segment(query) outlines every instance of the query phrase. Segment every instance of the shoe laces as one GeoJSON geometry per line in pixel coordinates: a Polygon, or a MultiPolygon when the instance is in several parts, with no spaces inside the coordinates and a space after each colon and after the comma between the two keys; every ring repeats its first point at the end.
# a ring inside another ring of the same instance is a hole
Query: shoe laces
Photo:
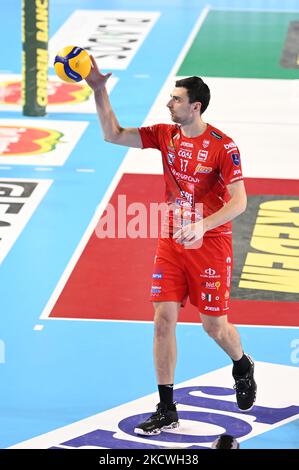
{"type": "Polygon", "coordinates": [[[251,386],[251,381],[250,377],[245,377],[247,378],[241,378],[235,379],[235,384],[233,388],[236,390],[237,394],[245,396],[247,392],[251,386]]]}
{"type": "Polygon", "coordinates": [[[156,411],[146,420],[149,422],[150,422],[154,420],[159,419],[160,420],[164,418],[167,410],[167,408],[161,407],[160,408],[159,403],[156,407],[156,411]]]}
{"type": "MultiPolygon", "coordinates": [[[[159,403],[159,404],[156,405],[156,412],[153,413],[148,419],[148,421],[151,421],[155,419],[159,419],[161,420],[165,418],[167,414],[168,408],[168,407],[164,405],[164,406],[159,403]]],[[[174,404],[176,404],[175,402],[174,404]]]]}

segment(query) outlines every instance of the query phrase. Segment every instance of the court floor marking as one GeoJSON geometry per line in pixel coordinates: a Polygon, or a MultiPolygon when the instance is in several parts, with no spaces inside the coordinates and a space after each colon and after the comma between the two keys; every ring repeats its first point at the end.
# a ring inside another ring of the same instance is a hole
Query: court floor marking
{"type": "Polygon", "coordinates": [[[211,6],[211,10],[219,11],[238,12],[255,12],[276,13],[295,13],[299,12],[299,9],[271,9],[255,8],[229,7],[224,7],[226,6],[221,7],[217,7],[211,6]]]}
{"type": "MultiPolygon", "coordinates": [[[[118,320],[110,319],[86,318],[80,318],[58,317],[47,317],[43,318],[39,317],[42,320],[60,321],[91,322],[95,322],[118,323],[116,324],[122,323],[147,324],[152,325],[152,320],[128,320],[116,319],[118,320]]],[[[255,328],[288,329],[292,329],[296,330],[299,329],[299,326],[270,325],[250,324],[241,324],[233,322],[234,326],[241,328],[255,328]]],[[[201,321],[195,322],[177,321],[177,325],[184,325],[189,326],[189,325],[202,327],[201,321]]],[[[40,326],[46,326],[42,325],[36,324],[33,329],[37,331],[40,329],[40,326]]],[[[51,310],[47,313],[50,314],[51,310]]]]}
{"type": "Polygon", "coordinates": [[[124,173],[123,168],[125,161],[124,159],[114,176],[106,192],[98,206],[93,217],[92,218],[89,223],[71,258],[59,280],[43,311],[39,318],[42,320],[48,319],[53,320],[49,316],[56,302],[80,257],[105,209],[122,177],[123,173],[124,173]]]}
{"type": "MultiPolygon", "coordinates": [[[[164,82],[160,90],[165,87],[165,84],[169,82],[171,78],[177,75],[177,72],[194,40],[194,39],[200,30],[206,19],[211,9],[211,5],[206,5],[203,9],[198,18],[195,24],[179,54],[174,64],[164,82]]],[[[152,110],[156,104],[156,99],[152,105],[148,112],[148,116],[152,114],[152,110]]],[[[145,123],[147,119],[146,117],[145,123]]]]}

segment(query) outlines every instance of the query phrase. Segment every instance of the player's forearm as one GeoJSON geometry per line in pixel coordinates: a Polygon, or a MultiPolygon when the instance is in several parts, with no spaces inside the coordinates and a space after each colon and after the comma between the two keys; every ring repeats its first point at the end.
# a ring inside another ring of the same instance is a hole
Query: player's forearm
{"type": "Polygon", "coordinates": [[[105,141],[114,142],[116,136],[121,132],[121,127],[115,115],[110,102],[106,88],[105,88],[95,91],[95,99],[97,112],[103,132],[105,141]]]}
{"type": "Polygon", "coordinates": [[[233,220],[239,215],[245,211],[247,202],[246,197],[239,200],[233,198],[222,207],[221,209],[207,217],[203,221],[204,233],[226,223],[233,220]]]}

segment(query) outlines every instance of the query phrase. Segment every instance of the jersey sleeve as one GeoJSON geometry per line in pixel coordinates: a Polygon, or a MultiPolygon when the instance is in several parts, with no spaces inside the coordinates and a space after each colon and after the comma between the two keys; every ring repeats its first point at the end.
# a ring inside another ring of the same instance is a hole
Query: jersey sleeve
{"type": "Polygon", "coordinates": [[[148,148],[152,148],[160,150],[160,126],[161,125],[157,124],[155,125],[146,127],[142,127],[138,128],[142,142],[142,148],[144,149],[148,148]]]}
{"type": "Polygon", "coordinates": [[[220,174],[226,186],[227,185],[243,179],[242,169],[241,164],[240,153],[238,148],[234,142],[228,141],[227,143],[221,144],[224,146],[220,149],[219,156],[219,168],[220,174]]]}

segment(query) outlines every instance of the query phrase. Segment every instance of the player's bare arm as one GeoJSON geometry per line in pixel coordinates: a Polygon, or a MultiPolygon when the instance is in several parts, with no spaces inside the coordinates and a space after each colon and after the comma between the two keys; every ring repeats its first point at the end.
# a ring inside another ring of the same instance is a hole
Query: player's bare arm
{"type": "Polygon", "coordinates": [[[176,232],[173,238],[176,239],[177,243],[184,244],[185,247],[191,246],[201,239],[207,231],[217,227],[227,222],[232,220],[245,211],[247,203],[247,198],[243,180],[227,185],[231,198],[222,208],[213,214],[207,217],[202,221],[185,226],[176,232]]]}
{"type": "Polygon", "coordinates": [[[246,192],[243,179],[239,181],[226,185],[231,197],[231,199],[218,211],[204,219],[203,223],[204,225],[204,232],[205,232],[225,223],[231,221],[246,210],[247,203],[247,199],[246,192]]]}
{"type": "Polygon", "coordinates": [[[91,56],[92,67],[91,71],[86,78],[88,85],[93,89],[95,98],[97,112],[103,132],[105,141],[120,145],[138,148],[142,148],[142,143],[138,128],[125,128],[121,127],[115,114],[112,108],[106,88],[106,84],[112,73],[102,74],[100,71],[93,56],[91,56]]]}

